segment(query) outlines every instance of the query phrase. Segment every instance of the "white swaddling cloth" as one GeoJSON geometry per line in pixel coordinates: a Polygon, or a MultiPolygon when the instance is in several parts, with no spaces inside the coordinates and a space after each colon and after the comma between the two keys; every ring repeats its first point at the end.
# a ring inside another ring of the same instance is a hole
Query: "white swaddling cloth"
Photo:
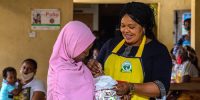
{"type": "Polygon", "coordinates": [[[113,77],[102,75],[104,76],[100,76],[94,79],[95,81],[95,91],[96,91],[95,95],[95,99],[98,100],[120,100],[119,97],[118,95],[117,97],[116,91],[113,90],[114,87],[117,83],[117,81],[113,79],[111,78],[113,77]]]}

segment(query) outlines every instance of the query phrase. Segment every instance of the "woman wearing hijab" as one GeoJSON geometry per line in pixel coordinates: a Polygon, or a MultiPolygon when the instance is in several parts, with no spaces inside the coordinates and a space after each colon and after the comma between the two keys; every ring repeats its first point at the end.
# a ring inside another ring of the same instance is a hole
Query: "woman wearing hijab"
{"type": "Polygon", "coordinates": [[[94,40],[95,40],[95,36],[94,36],[89,28],[84,23],[77,21],[72,21],[67,24],[64,27],[61,31],[54,45],[52,54],[49,63],[47,87],[47,100],[93,100],[94,94],[94,88],[93,77],[90,71],[82,61],[88,54],[94,40]]]}
{"type": "Polygon", "coordinates": [[[172,65],[171,59],[168,51],[166,47],[155,38],[154,34],[153,29],[155,25],[155,19],[153,11],[149,6],[143,3],[136,2],[126,3],[121,12],[120,19],[120,30],[123,37],[123,40],[116,39],[112,39],[106,42],[100,51],[98,58],[97,56],[97,61],[91,59],[88,65],[94,75],[100,71],[97,70],[99,61],[102,64],[105,74],[111,76],[118,81],[116,88],[117,94],[122,96],[125,100],[144,100],[153,99],[156,97],[164,97],[169,89],[170,84],[170,80],[172,65]]]}

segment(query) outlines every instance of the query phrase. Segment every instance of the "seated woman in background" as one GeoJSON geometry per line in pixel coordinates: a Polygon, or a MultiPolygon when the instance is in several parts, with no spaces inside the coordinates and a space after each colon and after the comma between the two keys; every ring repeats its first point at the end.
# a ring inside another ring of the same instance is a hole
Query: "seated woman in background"
{"type": "Polygon", "coordinates": [[[191,61],[190,56],[189,58],[188,51],[187,52],[186,48],[180,46],[176,54],[176,64],[174,66],[172,70],[172,79],[175,79],[175,82],[178,83],[185,82],[189,81],[190,77],[198,77],[199,75],[197,67],[195,67],[195,66],[191,61]]]}
{"type": "Polygon", "coordinates": [[[199,77],[200,75],[200,69],[198,65],[198,60],[195,50],[190,46],[185,46],[184,48],[187,50],[188,56],[191,62],[196,68],[198,71],[199,77]]]}
{"type": "Polygon", "coordinates": [[[37,62],[33,59],[32,59],[28,58],[30,59],[25,59],[22,63],[20,70],[21,77],[21,81],[23,85],[22,87],[22,91],[19,95],[19,100],[44,100],[46,99],[45,94],[46,96],[46,90],[44,86],[43,82],[35,78],[35,77],[37,70],[37,62]]]}

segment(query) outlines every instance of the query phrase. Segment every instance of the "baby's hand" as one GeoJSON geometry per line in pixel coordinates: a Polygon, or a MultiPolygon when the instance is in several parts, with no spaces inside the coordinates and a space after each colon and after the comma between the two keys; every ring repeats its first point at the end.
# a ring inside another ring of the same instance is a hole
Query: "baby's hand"
{"type": "Polygon", "coordinates": [[[22,91],[20,89],[13,89],[15,90],[11,91],[11,95],[12,93],[15,97],[17,95],[22,91]]]}

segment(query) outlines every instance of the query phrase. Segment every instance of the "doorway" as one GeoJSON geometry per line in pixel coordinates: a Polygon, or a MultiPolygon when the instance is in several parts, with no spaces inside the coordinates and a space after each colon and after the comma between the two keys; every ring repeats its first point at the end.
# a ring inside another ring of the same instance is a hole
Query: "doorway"
{"type": "Polygon", "coordinates": [[[191,11],[189,10],[175,10],[174,13],[174,33],[173,31],[174,39],[174,44],[177,44],[179,39],[182,38],[183,35],[188,34],[188,32],[184,27],[184,20],[189,19],[191,20],[191,11]]]}

